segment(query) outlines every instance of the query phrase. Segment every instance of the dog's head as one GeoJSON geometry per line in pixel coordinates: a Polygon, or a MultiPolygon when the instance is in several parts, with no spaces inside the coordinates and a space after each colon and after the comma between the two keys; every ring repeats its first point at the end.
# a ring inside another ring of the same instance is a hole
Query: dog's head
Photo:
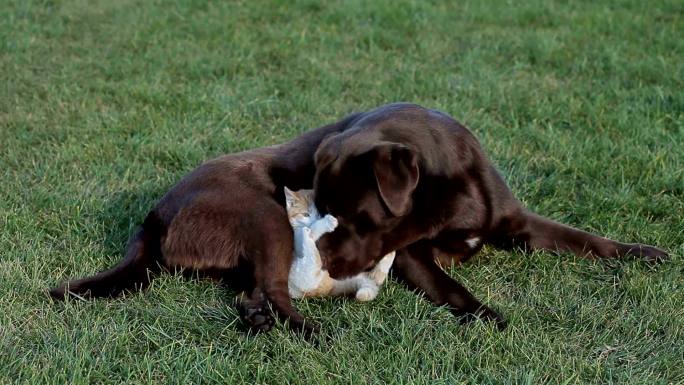
{"type": "Polygon", "coordinates": [[[324,235],[318,242],[318,247],[331,277],[338,278],[353,275],[373,267],[389,251],[384,241],[386,235],[392,232],[412,209],[412,195],[418,183],[419,177],[418,157],[415,150],[401,143],[386,141],[364,135],[338,135],[323,142],[316,153],[315,200],[316,206],[324,213],[329,213],[337,217],[339,224],[335,231],[324,235]]]}

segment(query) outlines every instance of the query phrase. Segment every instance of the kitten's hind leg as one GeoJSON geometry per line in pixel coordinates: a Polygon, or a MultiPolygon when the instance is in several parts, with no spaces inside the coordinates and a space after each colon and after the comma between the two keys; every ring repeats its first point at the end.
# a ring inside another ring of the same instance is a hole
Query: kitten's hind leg
{"type": "Polygon", "coordinates": [[[357,300],[362,301],[369,301],[375,298],[378,293],[378,286],[370,279],[362,275],[361,275],[339,280],[332,280],[333,286],[329,294],[333,296],[350,295],[354,295],[357,300]]]}
{"type": "Polygon", "coordinates": [[[369,278],[373,280],[378,286],[383,284],[387,277],[395,258],[395,252],[387,253],[368,274],[369,278]]]}
{"type": "Polygon", "coordinates": [[[360,287],[356,292],[355,296],[357,300],[363,302],[370,301],[376,298],[379,292],[379,286],[369,279],[364,278],[360,278],[360,287]]]}

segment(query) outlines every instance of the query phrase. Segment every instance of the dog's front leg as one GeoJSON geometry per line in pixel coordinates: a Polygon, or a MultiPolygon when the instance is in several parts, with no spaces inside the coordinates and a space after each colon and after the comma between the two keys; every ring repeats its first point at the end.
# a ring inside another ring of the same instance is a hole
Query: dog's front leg
{"type": "Polygon", "coordinates": [[[433,248],[424,240],[397,251],[393,267],[395,274],[399,280],[411,289],[417,289],[424,293],[429,300],[439,306],[447,306],[452,313],[461,318],[462,322],[469,322],[477,318],[494,321],[499,329],[505,328],[506,322],[500,315],[479,301],[464,287],[443,271],[434,261],[433,248]]]}
{"type": "Polygon", "coordinates": [[[312,334],[318,330],[317,326],[303,317],[293,306],[288,289],[288,279],[293,257],[293,231],[281,206],[282,215],[275,215],[261,223],[259,227],[255,229],[251,244],[247,246],[253,261],[255,272],[255,290],[261,290],[265,298],[282,321],[288,321],[290,328],[302,332],[307,335],[312,334]]]}

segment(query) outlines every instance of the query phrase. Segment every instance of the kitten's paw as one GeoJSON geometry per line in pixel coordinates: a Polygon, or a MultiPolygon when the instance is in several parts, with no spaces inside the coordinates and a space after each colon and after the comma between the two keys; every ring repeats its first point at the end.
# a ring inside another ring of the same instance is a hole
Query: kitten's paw
{"type": "Polygon", "coordinates": [[[327,214],[324,218],[326,225],[326,229],[328,232],[332,232],[338,225],[338,220],[333,216],[329,214],[327,214]]]}
{"type": "Polygon", "coordinates": [[[363,302],[370,301],[376,298],[378,294],[378,292],[377,288],[365,287],[363,287],[356,292],[356,299],[359,301],[363,302]]]}

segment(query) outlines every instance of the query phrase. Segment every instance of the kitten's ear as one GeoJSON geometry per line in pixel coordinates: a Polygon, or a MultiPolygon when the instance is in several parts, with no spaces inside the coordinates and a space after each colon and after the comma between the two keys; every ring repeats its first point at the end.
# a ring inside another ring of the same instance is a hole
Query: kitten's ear
{"type": "Polygon", "coordinates": [[[299,198],[303,199],[308,202],[313,202],[314,191],[313,189],[309,189],[307,190],[299,190],[297,193],[299,198]]]}
{"type": "Polygon", "coordinates": [[[294,204],[296,199],[296,195],[293,191],[286,187],[284,187],[284,192],[286,203],[286,208],[291,208],[294,204]]]}

